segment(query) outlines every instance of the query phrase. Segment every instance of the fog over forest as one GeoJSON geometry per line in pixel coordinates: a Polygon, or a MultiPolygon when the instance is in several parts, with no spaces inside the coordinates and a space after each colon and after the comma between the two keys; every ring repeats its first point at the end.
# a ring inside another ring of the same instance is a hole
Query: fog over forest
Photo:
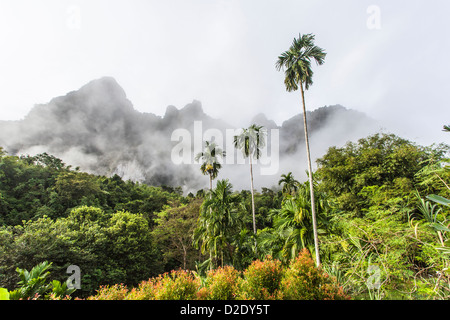
{"type": "MultiPolygon", "coordinates": [[[[229,135],[239,129],[234,124],[213,118],[204,113],[201,102],[195,100],[183,106],[168,106],[163,116],[136,111],[121,85],[112,77],[104,77],[92,81],[77,90],[55,98],[46,104],[36,105],[24,119],[16,121],[0,121],[0,144],[11,154],[20,155],[24,154],[34,155],[46,152],[60,158],[67,164],[91,173],[109,176],[117,174],[123,178],[154,185],[182,186],[185,193],[208,187],[208,178],[200,174],[200,165],[193,160],[201,142],[210,132],[222,132],[222,137],[215,138],[231,158],[226,159],[217,179],[229,178],[235,189],[250,189],[249,164],[238,163],[240,151],[234,149],[229,135]],[[172,156],[173,149],[182,143],[190,148],[192,162],[177,165],[172,156]],[[191,135],[182,139],[172,138],[175,130],[187,130],[191,135]]],[[[248,125],[255,123],[264,126],[268,132],[267,156],[264,163],[255,164],[255,188],[276,186],[281,174],[292,171],[297,179],[306,180],[306,164],[302,115],[298,114],[279,125],[261,113],[248,120],[248,125]]],[[[364,114],[338,105],[322,107],[307,113],[313,159],[322,156],[330,146],[342,146],[348,141],[352,141],[380,131],[378,123],[364,114]]]]}

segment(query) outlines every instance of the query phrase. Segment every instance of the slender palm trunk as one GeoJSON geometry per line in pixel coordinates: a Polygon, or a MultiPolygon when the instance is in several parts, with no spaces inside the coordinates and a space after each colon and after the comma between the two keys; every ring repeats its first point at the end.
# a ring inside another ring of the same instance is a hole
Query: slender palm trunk
{"type": "Polygon", "coordinates": [[[254,242],[255,248],[255,255],[257,252],[257,243],[256,236],[257,232],[256,225],[255,208],[254,197],[253,175],[252,164],[252,156],[250,153],[249,159],[250,165],[251,187],[251,191],[252,209],[253,229],[253,230],[255,237],[255,244],[254,242]]]}
{"type": "Polygon", "coordinates": [[[313,182],[311,160],[308,133],[306,115],[306,110],[304,93],[302,80],[300,84],[302,98],[303,112],[303,118],[304,126],[305,138],[307,157],[309,177],[310,188],[311,202],[311,207],[313,227],[314,239],[316,258],[316,265],[320,267],[320,259],[318,241],[317,225],[315,207],[314,191],[313,182]]]}
{"type": "Polygon", "coordinates": [[[251,191],[252,209],[253,227],[254,234],[256,235],[256,222],[255,213],[254,194],[253,178],[252,163],[252,157],[250,154],[249,159],[250,165],[251,187],[251,191]]]}
{"type": "MultiPolygon", "coordinates": [[[[214,266],[212,265],[216,262],[217,258],[217,254],[215,250],[215,255],[214,262],[213,260],[211,251],[210,254],[210,259],[212,262],[210,265],[210,270],[212,270],[214,266]]],[[[210,183],[210,201],[212,198],[212,175],[213,174],[209,173],[210,183]]],[[[210,214],[212,214],[212,207],[210,207],[210,214]]]]}
{"type": "Polygon", "coordinates": [[[187,261],[187,251],[186,247],[180,239],[180,241],[183,251],[183,270],[188,270],[186,269],[187,261]]]}

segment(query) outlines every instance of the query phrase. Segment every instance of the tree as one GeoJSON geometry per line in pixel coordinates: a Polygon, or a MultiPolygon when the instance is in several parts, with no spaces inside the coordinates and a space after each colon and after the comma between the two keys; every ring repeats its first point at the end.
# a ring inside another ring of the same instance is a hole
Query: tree
{"type": "Polygon", "coordinates": [[[64,205],[68,208],[72,208],[79,204],[83,198],[93,201],[97,200],[99,196],[103,193],[98,182],[96,176],[83,172],[64,172],[59,174],[56,180],[54,188],[58,194],[64,205]]]}
{"type": "MultiPolygon", "coordinates": [[[[369,203],[373,200],[371,195],[367,193],[369,187],[376,186],[386,188],[393,194],[407,196],[417,187],[422,192],[432,193],[437,191],[435,182],[439,182],[439,177],[431,169],[444,169],[439,162],[443,157],[448,149],[444,146],[431,149],[419,146],[409,141],[391,134],[376,134],[360,139],[356,142],[349,142],[342,148],[331,147],[323,157],[317,159],[318,168],[315,175],[321,181],[320,188],[336,201],[338,208],[353,216],[360,217],[364,215],[369,203]],[[425,180],[426,185],[417,184],[421,179],[425,180]],[[428,169],[424,171],[425,165],[429,164],[428,169]]],[[[442,178],[446,177],[445,173],[442,178]]]]}
{"type": "Polygon", "coordinates": [[[278,184],[279,185],[283,184],[282,191],[285,194],[293,195],[298,189],[299,185],[298,181],[294,179],[292,172],[290,172],[286,175],[287,174],[282,174],[278,184]]]}
{"type": "MultiPolygon", "coordinates": [[[[70,171],[71,167],[72,166],[66,166],[66,165],[61,159],[57,158],[54,156],[44,152],[44,153],[36,155],[37,156],[21,156],[20,158],[29,164],[41,165],[42,166],[47,167],[54,170],[61,171],[65,170],[66,171],[70,171]]],[[[80,170],[77,166],[76,171],[80,170]]]]}
{"type": "Polygon", "coordinates": [[[218,180],[216,189],[212,190],[209,198],[205,199],[201,207],[200,216],[198,220],[198,226],[194,232],[194,243],[198,249],[200,242],[202,253],[209,252],[210,258],[210,266],[211,268],[220,260],[223,267],[225,258],[232,258],[233,252],[231,244],[233,241],[233,236],[239,233],[242,223],[241,210],[239,197],[232,194],[232,186],[228,180],[218,180]]]}
{"type": "MultiPolygon", "coordinates": [[[[295,258],[302,249],[307,248],[314,256],[314,235],[312,223],[311,207],[308,182],[298,185],[298,191],[293,195],[286,194],[283,200],[280,209],[272,209],[269,215],[272,221],[272,228],[267,228],[258,234],[258,240],[259,252],[264,255],[268,254],[281,260],[287,262],[295,258]]],[[[326,233],[327,214],[330,210],[328,202],[324,193],[317,193],[315,198],[318,211],[319,232],[322,234],[326,233]]]]}
{"type": "Polygon", "coordinates": [[[180,266],[185,270],[194,268],[194,261],[198,256],[198,251],[193,249],[192,238],[199,216],[199,211],[203,200],[194,198],[187,204],[169,208],[157,214],[156,227],[152,230],[152,234],[156,242],[163,252],[164,261],[169,263],[175,260],[177,263],[176,269],[180,266]]]}
{"type": "Polygon", "coordinates": [[[120,211],[115,213],[108,219],[105,234],[107,238],[103,260],[107,269],[106,276],[110,283],[118,283],[123,282],[131,285],[135,285],[141,280],[149,277],[155,274],[157,265],[155,256],[157,253],[152,239],[148,222],[142,214],[134,214],[124,211],[120,211]]]}
{"type": "Polygon", "coordinates": [[[285,84],[287,92],[296,91],[300,86],[303,109],[303,119],[308,166],[310,186],[312,216],[314,231],[316,258],[316,265],[320,266],[320,260],[318,244],[317,227],[313,186],[310,150],[308,135],[304,89],[308,90],[313,83],[312,79],[313,73],[311,66],[311,60],[315,60],[318,65],[323,65],[326,54],[322,48],[314,45],[315,36],[312,34],[307,34],[303,35],[299,34],[299,39],[294,38],[293,42],[290,48],[279,56],[275,66],[279,70],[284,69],[285,73],[285,84]]]}
{"type": "Polygon", "coordinates": [[[196,155],[195,160],[196,161],[202,160],[202,164],[200,168],[203,175],[209,175],[210,181],[210,190],[212,190],[212,182],[218,175],[218,173],[222,166],[218,161],[219,156],[221,158],[225,157],[226,153],[213,142],[206,141],[204,150],[196,155]]]}
{"type": "Polygon", "coordinates": [[[250,168],[251,185],[252,205],[253,229],[255,236],[257,232],[256,226],[254,195],[253,179],[252,158],[259,159],[261,155],[261,150],[265,145],[265,139],[267,134],[263,126],[259,126],[253,123],[248,129],[242,129],[242,133],[238,136],[234,136],[234,144],[235,148],[240,149],[244,156],[244,157],[249,158],[250,168]]]}
{"type": "MultiPolygon", "coordinates": [[[[30,157],[4,156],[0,158],[0,219],[3,223],[11,225],[16,224],[20,224],[22,220],[27,220],[37,216],[47,215],[52,216],[60,215],[55,208],[50,208],[51,189],[54,187],[56,177],[63,172],[54,169],[49,166],[35,163],[30,157]]],[[[52,158],[56,161],[59,159],[52,158]]],[[[65,171],[67,169],[60,169],[65,171]]]]}

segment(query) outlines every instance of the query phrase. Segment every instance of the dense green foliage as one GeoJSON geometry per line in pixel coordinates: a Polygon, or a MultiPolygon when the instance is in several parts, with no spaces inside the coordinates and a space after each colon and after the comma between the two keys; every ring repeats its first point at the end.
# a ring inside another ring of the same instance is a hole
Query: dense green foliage
{"type": "Polygon", "coordinates": [[[77,294],[87,294],[93,292],[99,285],[123,282],[136,284],[144,278],[158,274],[166,269],[161,257],[162,249],[157,243],[151,233],[157,222],[157,214],[171,202],[187,203],[189,199],[183,198],[175,189],[154,187],[123,180],[116,175],[110,178],[92,175],[74,170],[67,166],[60,160],[46,154],[33,157],[16,157],[3,154],[0,161],[0,285],[10,289],[14,288],[18,280],[14,269],[18,268],[30,269],[45,260],[53,262],[55,279],[62,280],[68,277],[64,270],[70,265],[79,265],[82,271],[82,291],[77,294]]]}
{"type": "Polygon", "coordinates": [[[52,264],[45,261],[40,264],[35,266],[29,271],[18,268],[16,270],[20,279],[18,283],[19,288],[10,292],[9,293],[9,299],[13,300],[26,299],[39,299],[43,297],[45,298],[58,299],[69,297],[77,289],[68,287],[67,283],[62,283],[57,280],[50,281],[48,278],[52,264]]]}
{"type": "Polygon", "coordinates": [[[264,188],[254,198],[258,234],[253,233],[252,202],[250,190],[234,191],[230,180],[220,180],[214,189],[184,196],[176,189],[168,187],[155,187],[123,180],[117,175],[109,178],[84,173],[65,165],[62,161],[47,154],[17,157],[8,155],[0,149],[0,287],[8,288],[9,294],[26,286],[18,270],[31,270],[45,261],[52,262],[52,268],[39,285],[28,291],[49,298],[53,289],[47,279],[55,279],[61,286],[68,277],[66,270],[70,264],[81,268],[81,289],[74,292],[71,296],[98,299],[237,299],[335,299],[349,295],[354,298],[375,299],[448,299],[450,295],[449,257],[450,169],[448,157],[449,147],[444,145],[422,147],[393,135],[377,134],[339,148],[333,146],[318,162],[318,170],[313,174],[317,215],[321,268],[314,267],[314,244],[308,182],[298,183],[290,172],[280,178],[280,191],[264,188]],[[335,278],[342,287],[328,282],[335,278]]]}
{"type": "Polygon", "coordinates": [[[416,188],[428,192],[445,191],[442,185],[428,184],[426,190],[419,185],[421,177],[416,174],[427,165],[442,158],[447,150],[444,145],[433,148],[426,148],[417,146],[408,141],[392,135],[383,135],[377,134],[364,139],[362,139],[356,143],[349,143],[343,148],[332,147],[318,162],[319,168],[316,174],[318,179],[323,181],[321,187],[330,197],[334,198],[340,209],[357,216],[363,216],[373,202],[374,188],[380,188],[384,191],[396,196],[407,195],[416,188]]]}
{"type": "Polygon", "coordinates": [[[428,147],[421,147],[393,135],[382,135],[378,134],[360,140],[356,143],[349,143],[343,148],[330,148],[325,156],[318,160],[318,169],[315,175],[319,182],[317,188],[327,194],[332,209],[329,216],[329,233],[322,239],[321,250],[326,256],[326,263],[331,273],[340,276],[341,283],[345,284],[354,296],[371,293],[371,285],[367,287],[368,279],[375,275],[370,273],[370,268],[375,267],[379,284],[377,293],[379,298],[403,299],[426,298],[446,298],[450,297],[449,256],[444,253],[449,244],[447,231],[449,208],[444,206],[432,205],[426,196],[434,193],[446,198],[450,197],[450,190],[446,183],[450,177],[449,163],[447,159],[449,148],[443,145],[428,147]],[[439,211],[434,222],[427,218],[426,211],[420,209],[422,205],[439,211]]]}

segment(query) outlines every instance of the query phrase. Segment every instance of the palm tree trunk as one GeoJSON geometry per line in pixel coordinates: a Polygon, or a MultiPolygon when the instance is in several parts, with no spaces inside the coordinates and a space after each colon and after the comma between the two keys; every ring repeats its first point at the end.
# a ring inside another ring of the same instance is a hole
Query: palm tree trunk
{"type": "Polygon", "coordinates": [[[255,255],[257,252],[257,243],[256,236],[257,232],[256,225],[255,208],[254,199],[254,192],[253,179],[252,160],[252,156],[250,153],[249,157],[251,178],[251,191],[252,209],[253,228],[253,229],[255,237],[255,255]]]}
{"type": "Polygon", "coordinates": [[[317,267],[320,266],[320,259],[318,241],[317,225],[315,207],[314,191],[313,182],[311,160],[308,133],[306,115],[306,110],[304,93],[302,80],[300,84],[302,98],[303,112],[303,118],[304,126],[305,138],[307,157],[309,177],[310,188],[311,202],[311,207],[313,227],[314,239],[316,258],[316,263],[317,267]]]}
{"type": "MultiPolygon", "coordinates": [[[[210,183],[210,201],[212,198],[212,175],[213,174],[209,173],[210,183]]],[[[213,261],[212,255],[210,251],[210,260],[213,261]]],[[[210,265],[210,270],[214,269],[213,268],[213,266],[211,263],[210,265]]],[[[210,207],[210,214],[212,214],[212,207],[210,207]]],[[[215,256],[216,257],[216,253],[215,256]]],[[[216,258],[214,259],[216,260],[216,258]]],[[[215,261],[214,262],[215,264],[215,261]]]]}
{"type": "Polygon", "coordinates": [[[252,163],[252,157],[250,154],[249,159],[250,164],[251,182],[251,191],[252,209],[253,225],[253,229],[255,236],[256,234],[256,222],[255,213],[254,194],[253,178],[252,163]]]}
{"type": "Polygon", "coordinates": [[[183,243],[182,240],[181,242],[180,240],[183,251],[183,270],[188,270],[186,269],[187,259],[187,251],[186,247],[183,243]]]}

